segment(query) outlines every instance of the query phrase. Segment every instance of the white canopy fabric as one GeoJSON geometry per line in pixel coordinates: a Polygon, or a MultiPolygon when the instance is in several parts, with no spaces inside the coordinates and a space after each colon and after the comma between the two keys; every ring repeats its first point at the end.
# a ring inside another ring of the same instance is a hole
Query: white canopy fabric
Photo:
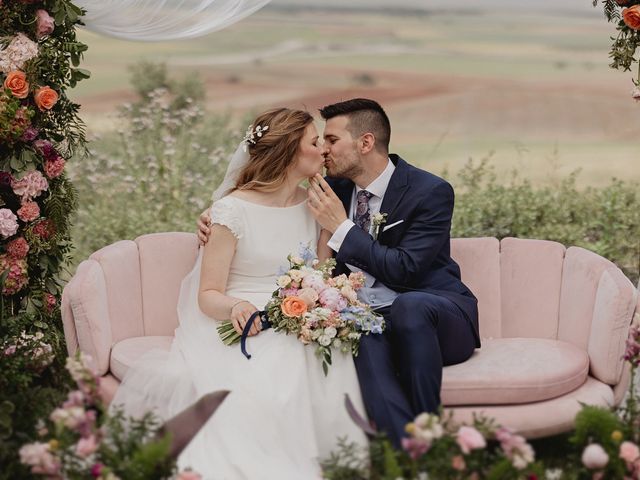
{"type": "Polygon", "coordinates": [[[192,38],[204,35],[224,28],[252,14],[272,0],[75,0],[77,5],[88,12],[83,18],[86,28],[95,32],[127,40],[150,41],[160,41],[192,38]]]}

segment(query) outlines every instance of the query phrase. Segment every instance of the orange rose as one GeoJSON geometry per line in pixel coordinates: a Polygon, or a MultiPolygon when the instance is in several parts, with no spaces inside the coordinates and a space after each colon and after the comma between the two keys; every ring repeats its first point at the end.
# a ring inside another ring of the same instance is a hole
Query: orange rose
{"type": "Polygon", "coordinates": [[[20,99],[23,99],[27,97],[29,92],[29,84],[26,80],[26,73],[19,71],[11,71],[7,76],[4,82],[4,87],[10,90],[14,96],[20,99]]]}
{"type": "Polygon", "coordinates": [[[34,95],[34,99],[37,106],[40,110],[49,110],[55,105],[58,100],[58,95],[56,91],[47,86],[36,89],[34,95]]]}
{"type": "Polygon", "coordinates": [[[640,5],[634,5],[634,6],[627,8],[622,11],[623,19],[624,23],[630,28],[636,30],[640,30],[640,5]]]}
{"type": "Polygon", "coordinates": [[[281,305],[281,309],[284,315],[291,317],[299,317],[307,312],[307,305],[304,299],[300,298],[296,296],[286,296],[281,305]]]}

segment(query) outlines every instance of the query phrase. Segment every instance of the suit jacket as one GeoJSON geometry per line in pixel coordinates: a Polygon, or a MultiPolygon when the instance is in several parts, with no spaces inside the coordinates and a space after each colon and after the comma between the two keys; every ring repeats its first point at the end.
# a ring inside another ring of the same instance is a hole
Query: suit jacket
{"type": "MultiPolygon", "coordinates": [[[[398,292],[419,291],[429,292],[448,298],[460,308],[473,326],[477,347],[480,347],[476,298],[468,287],[461,281],[460,268],[450,255],[450,230],[454,204],[454,192],[452,186],[443,179],[409,164],[397,155],[391,153],[390,158],[396,167],[386,190],[380,210],[381,213],[387,213],[386,222],[381,226],[377,241],[361,228],[350,228],[336,257],[339,272],[349,271],[345,264],[350,264],[367,272],[388,287],[398,292]],[[403,221],[383,232],[385,225],[392,225],[401,220],[403,221]]],[[[328,182],[343,203],[346,211],[350,211],[354,183],[347,179],[326,178],[328,182]]]]}

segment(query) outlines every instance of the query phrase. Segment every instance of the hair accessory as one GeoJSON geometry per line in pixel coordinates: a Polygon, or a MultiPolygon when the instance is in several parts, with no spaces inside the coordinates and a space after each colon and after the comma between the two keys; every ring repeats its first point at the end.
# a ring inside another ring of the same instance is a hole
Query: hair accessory
{"type": "Polygon", "coordinates": [[[253,125],[249,125],[247,130],[243,139],[243,149],[246,153],[249,144],[255,145],[257,142],[269,128],[268,124],[263,126],[257,125],[254,130],[253,125]]]}

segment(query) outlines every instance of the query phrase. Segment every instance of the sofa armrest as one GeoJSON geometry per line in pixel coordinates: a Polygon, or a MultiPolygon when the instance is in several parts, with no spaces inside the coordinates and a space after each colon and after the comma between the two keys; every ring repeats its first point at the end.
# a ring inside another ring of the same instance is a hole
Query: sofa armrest
{"type": "Polygon", "coordinates": [[[82,262],[78,267],[75,275],[65,287],[63,293],[63,313],[65,328],[65,336],[67,341],[69,353],[73,354],[77,348],[90,355],[93,359],[99,375],[103,375],[108,372],[112,342],[112,335],[104,273],[99,263],[91,259],[82,262]]]}
{"type": "Polygon", "coordinates": [[[602,272],[597,288],[587,352],[590,358],[590,369],[593,376],[605,383],[612,385],[619,383],[623,372],[623,357],[629,329],[637,303],[637,291],[632,284],[617,267],[611,267],[602,272]]]}

